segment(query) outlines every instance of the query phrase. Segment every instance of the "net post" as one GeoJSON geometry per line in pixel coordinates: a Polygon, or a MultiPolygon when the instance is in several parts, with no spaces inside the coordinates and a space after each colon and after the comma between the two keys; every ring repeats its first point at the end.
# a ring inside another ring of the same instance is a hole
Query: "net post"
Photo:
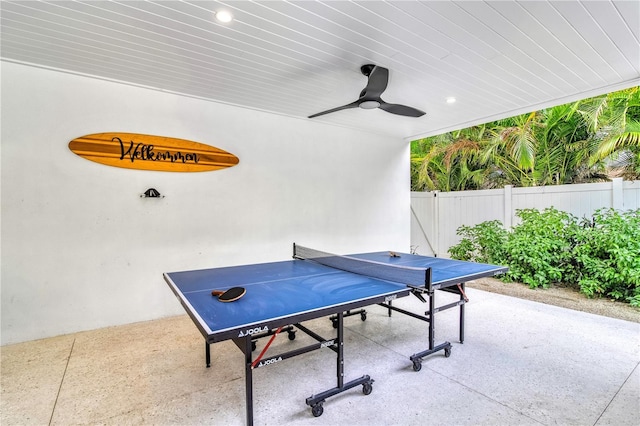
{"type": "Polygon", "coordinates": [[[430,267],[426,269],[425,274],[425,289],[427,289],[430,291],[432,290],[431,286],[432,282],[432,268],[430,267]]]}

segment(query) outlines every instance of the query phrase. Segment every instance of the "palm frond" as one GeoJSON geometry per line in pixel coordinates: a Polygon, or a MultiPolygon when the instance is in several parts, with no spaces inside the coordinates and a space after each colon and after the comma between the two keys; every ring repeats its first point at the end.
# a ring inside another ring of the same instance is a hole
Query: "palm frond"
{"type": "Polygon", "coordinates": [[[612,133],[608,134],[600,143],[592,157],[592,161],[600,160],[605,158],[615,151],[618,150],[633,146],[640,146],[640,122],[636,121],[629,121],[626,126],[623,132],[618,134],[612,133]]]}
{"type": "Polygon", "coordinates": [[[587,124],[590,131],[595,132],[597,131],[601,122],[601,116],[606,109],[608,104],[608,99],[606,95],[601,96],[588,99],[581,102],[577,111],[583,118],[587,124]]]}

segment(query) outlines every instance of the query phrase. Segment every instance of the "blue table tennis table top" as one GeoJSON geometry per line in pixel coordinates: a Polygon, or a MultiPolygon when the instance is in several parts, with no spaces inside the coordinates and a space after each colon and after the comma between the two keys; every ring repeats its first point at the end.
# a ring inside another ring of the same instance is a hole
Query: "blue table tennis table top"
{"type": "MultiPolygon", "coordinates": [[[[323,315],[367,305],[408,295],[411,290],[405,284],[386,281],[339,270],[307,260],[295,260],[188,271],[165,273],[164,278],[208,341],[212,342],[242,336],[244,332],[284,325],[323,315]],[[211,295],[211,290],[224,290],[233,287],[244,287],[247,293],[237,301],[226,303],[221,302],[211,295]]],[[[500,266],[400,253],[399,257],[391,257],[388,251],[348,255],[360,259],[400,266],[424,268],[431,268],[433,290],[504,272],[506,268],[500,266]]]]}

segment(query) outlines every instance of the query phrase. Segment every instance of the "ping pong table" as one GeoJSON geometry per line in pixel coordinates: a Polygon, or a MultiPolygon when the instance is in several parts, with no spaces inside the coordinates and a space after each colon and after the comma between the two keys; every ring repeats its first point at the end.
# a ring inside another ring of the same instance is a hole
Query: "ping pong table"
{"type": "Polygon", "coordinates": [[[420,371],[423,357],[443,350],[447,358],[451,352],[451,345],[448,341],[435,346],[435,313],[458,306],[460,310],[459,324],[460,342],[464,341],[464,306],[467,301],[464,289],[464,282],[505,272],[508,268],[492,265],[392,252],[364,253],[340,256],[311,249],[294,244],[293,260],[198,270],[165,273],[163,277],[205,339],[206,367],[210,366],[210,344],[231,339],[244,354],[247,425],[253,425],[253,369],[268,366],[286,359],[326,347],[336,353],[337,386],[306,398],[306,402],[315,417],[322,415],[325,399],[361,385],[364,395],[371,393],[374,380],[367,374],[345,383],[344,376],[344,317],[359,314],[365,321],[367,312],[361,308],[377,304],[387,308],[389,316],[393,310],[428,323],[428,348],[409,356],[415,371],[420,371]],[[317,343],[274,355],[264,356],[275,336],[284,331],[292,341],[297,330],[312,337],[317,343]],[[337,335],[328,338],[322,337],[301,323],[321,317],[331,317],[337,335]],[[424,315],[393,306],[393,301],[412,294],[430,306],[424,315]],[[241,286],[247,290],[244,296],[234,302],[224,303],[212,296],[212,291],[228,289],[241,286]],[[455,302],[435,307],[435,290],[450,292],[459,296],[455,302]],[[253,356],[257,339],[271,336],[269,342],[257,357],[253,356]]]}

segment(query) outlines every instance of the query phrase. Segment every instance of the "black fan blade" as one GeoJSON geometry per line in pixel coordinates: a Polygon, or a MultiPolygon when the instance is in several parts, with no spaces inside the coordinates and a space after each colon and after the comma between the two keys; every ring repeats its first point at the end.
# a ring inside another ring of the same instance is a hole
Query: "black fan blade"
{"type": "Polygon", "coordinates": [[[379,108],[387,112],[398,115],[414,117],[420,117],[426,114],[426,113],[418,109],[398,104],[390,104],[383,101],[379,107],[379,108]]]}
{"type": "Polygon", "coordinates": [[[346,109],[356,108],[359,106],[359,102],[355,100],[355,102],[335,108],[318,113],[308,116],[308,118],[312,118],[327,114],[346,109]]]}
{"type": "Polygon", "coordinates": [[[362,104],[364,109],[375,108],[377,102],[379,108],[393,114],[412,117],[420,117],[426,114],[418,109],[398,104],[390,104],[385,102],[381,99],[381,95],[387,88],[389,77],[389,69],[382,67],[368,64],[361,66],[361,73],[369,78],[366,87],[361,91],[359,99],[352,103],[315,114],[307,118],[312,118],[342,110],[347,109],[360,107],[362,104]]]}
{"type": "Polygon", "coordinates": [[[361,93],[360,99],[366,99],[377,100],[386,89],[388,84],[389,74],[388,69],[379,66],[375,66],[372,70],[368,77],[368,83],[361,93]]]}

